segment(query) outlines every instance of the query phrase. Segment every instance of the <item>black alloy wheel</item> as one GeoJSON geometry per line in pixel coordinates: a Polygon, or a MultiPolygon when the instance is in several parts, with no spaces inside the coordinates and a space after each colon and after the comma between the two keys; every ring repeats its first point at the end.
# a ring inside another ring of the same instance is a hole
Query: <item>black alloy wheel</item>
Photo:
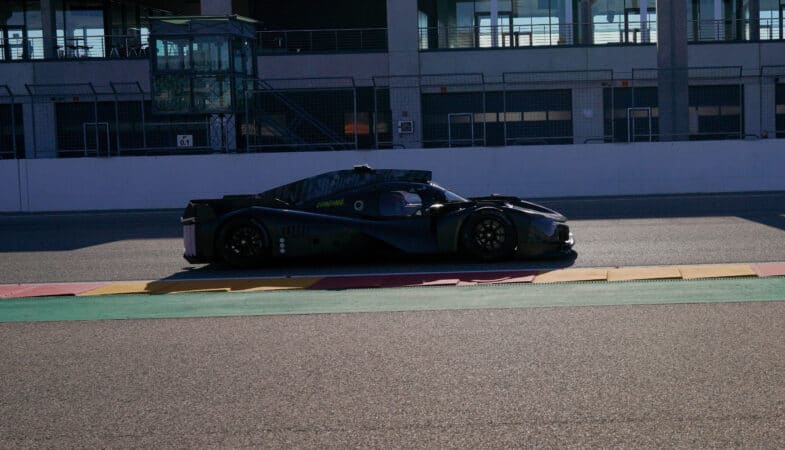
{"type": "Polygon", "coordinates": [[[479,211],[470,217],[464,226],[462,237],[462,243],[465,251],[476,258],[488,261],[508,258],[512,256],[516,245],[513,226],[502,214],[495,211],[479,211]]]}
{"type": "Polygon", "coordinates": [[[251,220],[246,218],[239,218],[231,221],[224,226],[220,234],[219,239],[218,248],[223,259],[232,266],[244,268],[258,265],[263,262],[268,249],[267,236],[264,230],[258,225],[251,220]]]}

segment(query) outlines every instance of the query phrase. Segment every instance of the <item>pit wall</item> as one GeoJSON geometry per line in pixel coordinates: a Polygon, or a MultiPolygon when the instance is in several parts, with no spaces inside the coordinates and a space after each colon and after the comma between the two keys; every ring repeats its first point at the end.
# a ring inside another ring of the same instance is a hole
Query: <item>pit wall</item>
{"type": "Polygon", "coordinates": [[[465,196],[499,193],[531,198],[762,191],[785,191],[785,141],[771,139],[752,141],[723,141],[470,148],[385,150],[181,156],[8,160],[0,160],[0,211],[9,212],[181,208],[192,198],[211,198],[226,194],[253,193],[326,171],[349,168],[357,164],[367,164],[377,168],[411,168],[432,170],[435,181],[465,196]]]}

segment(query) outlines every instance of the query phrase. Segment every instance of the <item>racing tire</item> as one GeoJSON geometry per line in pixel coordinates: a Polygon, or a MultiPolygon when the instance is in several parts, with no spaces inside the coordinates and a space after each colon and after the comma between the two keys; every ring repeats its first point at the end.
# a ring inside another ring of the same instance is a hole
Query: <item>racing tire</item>
{"type": "Polygon", "coordinates": [[[470,216],[463,225],[461,233],[461,243],[462,249],[469,257],[485,261],[493,261],[509,259],[513,256],[516,248],[516,241],[515,230],[511,222],[500,212],[488,209],[489,210],[479,210],[470,216]]]}
{"type": "Polygon", "coordinates": [[[221,228],[217,241],[217,252],[225,262],[234,267],[241,268],[248,268],[261,265],[269,254],[269,241],[267,233],[262,226],[250,218],[244,217],[238,217],[229,221],[221,228]]]}

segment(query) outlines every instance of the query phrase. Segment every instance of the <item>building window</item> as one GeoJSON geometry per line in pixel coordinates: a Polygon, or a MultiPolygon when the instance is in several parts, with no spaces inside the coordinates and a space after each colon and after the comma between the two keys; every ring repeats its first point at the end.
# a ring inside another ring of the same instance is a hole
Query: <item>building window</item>
{"type": "Polygon", "coordinates": [[[0,2],[0,61],[8,60],[43,59],[43,39],[40,9],[40,0],[5,0],[0,2]]]}
{"type": "Polygon", "coordinates": [[[689,97],[690,139],[698,140],[739,139],[743,137],[743,105],[742,90],[740,85],[721,85],[717,86],[689,86],[689,97]]]}
{"type": "Polygon", "coordinates": [[[512,145],[572,144],[572,134],[573,134],[571,89],[558,90],[526,91],[506,91],[507,127],[506,143],[512,145]],[[512,120],[518,118],[517,114],[521,114],[519,120],[512,120]]]}
{"type": "Polygon", "coordinates": [[[636,88],[604,88],[604,133],[606,142],[622,142],[651,141],[658,140],[659,126],[658,122],[657,87],[640,87],[636,88]]]}
{"type": "Polygon", "coordinates": [[[198,153],[211,150],[209,139],[209,124],[205,116],[179,115],[153,116],[150,101],[84,101],[56,102],[55,109],[58,156],[66,157],[137,155],[198,153]],[[189,147],[178,146],[177,136],[186,135],[191,137],[189,147]]]}
{"type": "Polygon", "coordinates": [[[18,104],[0,104],[0,159],[24,158],[25,156],[22,105],[18,104]]]}
{"type": "Polygon", "coordinates": [[[422,99],[423,121],[423,139],[425,147],[449,147],[487,145],[487,146],[568,144],[572,143],[572,119],[571,90],[559,90],[455,93],[437,94],[423,94],[422,99]]]}
{"type": "Polygon", "coordinates": [[[785,138],[785,84],[780,83],[776,84],[775,93],[776,103],[775,107],[776,135],[777,138],[785,138]]]}
{"type": "MultiPolygon", "coordinates": [[[[743,136],[743,102],[741,86],[736,85],[689,86],[689,139],[696,140],[738,139],[743,136]]],[[[605,134],[607,142],[657,141],[659,133],[658,93],[656,87],[641,87],[637,88],[604,88],[605,134]]]]}

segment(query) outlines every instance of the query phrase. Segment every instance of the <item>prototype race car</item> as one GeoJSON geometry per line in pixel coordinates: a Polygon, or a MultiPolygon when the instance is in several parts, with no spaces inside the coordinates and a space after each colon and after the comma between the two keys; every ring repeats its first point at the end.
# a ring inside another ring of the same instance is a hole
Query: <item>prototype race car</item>
{"type": "Polygon", "coordinates": [[[564,216],[543,206],[513,197],[497,195],[466,199],[431,182],[431,171],[409,170],[374,170],[367,166],[358,166],[351,170],[333,171],[284,185],[256,195],[232,195],[217,199],[191,200],[185,210],[182,219],[186,260],[192,263],[224,262],[236,267],[249,267],[284,258],[346,255],[353,256],[381,255],[386,253],[463,255],[484,261],[569,254],[574,242],[564,216]]]}

